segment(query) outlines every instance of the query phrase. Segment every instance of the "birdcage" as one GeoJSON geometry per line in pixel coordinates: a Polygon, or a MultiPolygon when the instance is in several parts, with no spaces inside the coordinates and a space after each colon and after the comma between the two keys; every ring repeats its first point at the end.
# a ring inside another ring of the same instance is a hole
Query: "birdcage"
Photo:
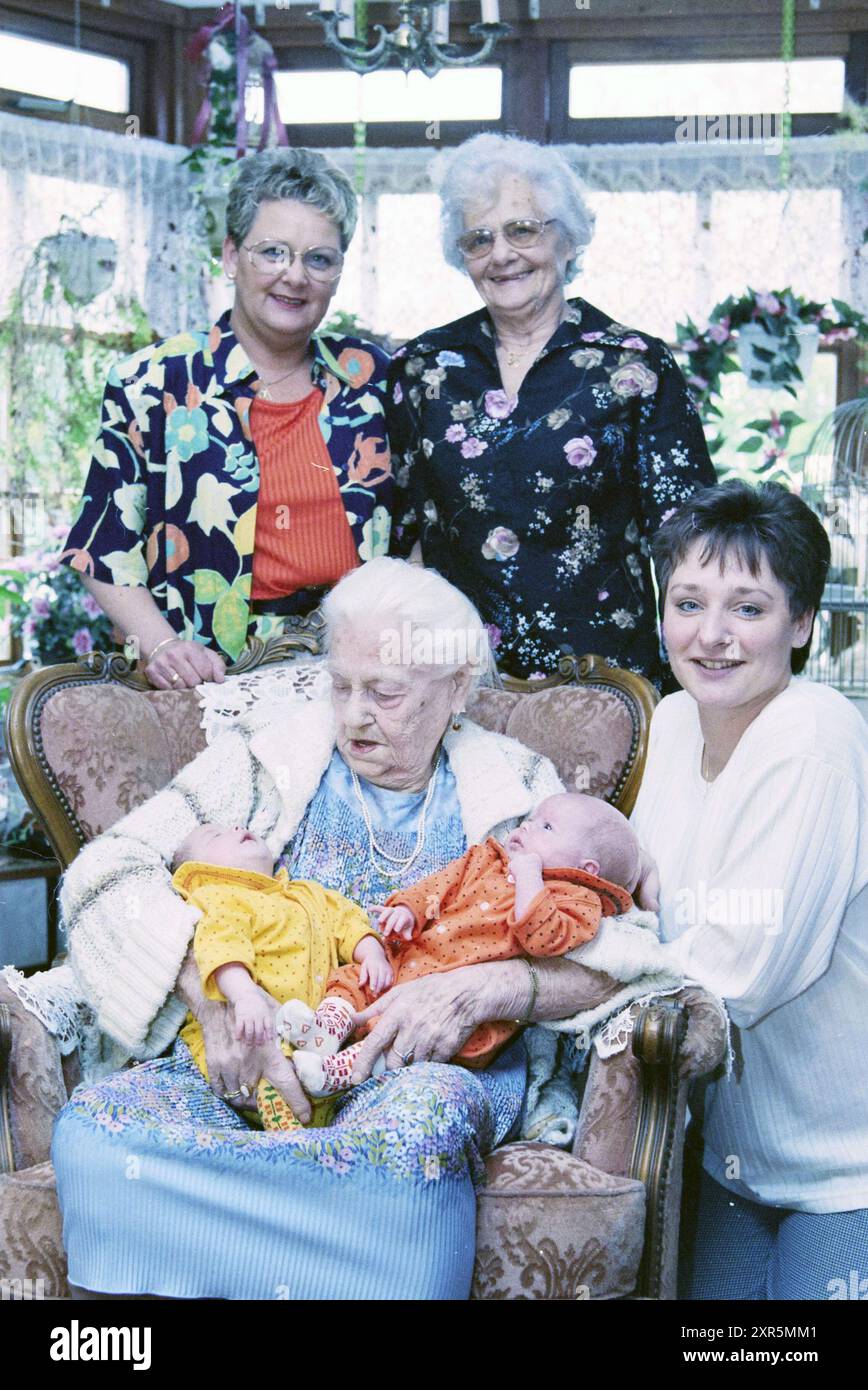
{"type": "Polygon", "coordinates": [[[815,433],[806,454],[801,495],[822,520],[830,539],[831,559],[821,609],[818,615],[810,659],[805,674],[811,679],[833,685],[849,696],[868,696],[868,399],[863,398],[842,403],[827,417],[815,433]]]}

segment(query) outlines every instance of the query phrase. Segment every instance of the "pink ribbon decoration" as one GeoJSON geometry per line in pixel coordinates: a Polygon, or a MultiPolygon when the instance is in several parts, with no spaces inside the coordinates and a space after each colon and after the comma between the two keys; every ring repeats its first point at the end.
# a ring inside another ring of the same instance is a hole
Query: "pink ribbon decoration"
{"type": "Polygon", "coordinates": [[[270,52],[263,62],[263,91],[264,103],[263,124],[259,144],[260,151],[266,147],[269,129],[273,126],[278,144],[282,146],[288,146],[288,138],[285,126],[280,116],[274,79],[277,63],[274,53],[270,52]]]}
{"type": "MultiPolygon", "coordinates": [[[[245,91],[248,71],[251,28],[242,11],[240,0],[223,5],[212,22],[202,26],[186,46],[185,55],[191,62],[198,63],[207,58],[208,46],[216,35],[232,26],[235,32],[236,94],[236,155],[238,159],[246,155],[248,126],[245,108],[245,91]]],[[[286,129],[279,115],[274,78],[277,62],[271,48],[262,61],[264,107],[263,124],[258,147],[262,151],[268,143],[269,129],[274,128],[277,144],[288,145],[286,129]]],[[[204,141],[214,111],[207,91],[195,119],[191,144],[198,145],[204,141]]],[[[210,66],[205,79],[207,85],[210,74],[210,66]]]]}

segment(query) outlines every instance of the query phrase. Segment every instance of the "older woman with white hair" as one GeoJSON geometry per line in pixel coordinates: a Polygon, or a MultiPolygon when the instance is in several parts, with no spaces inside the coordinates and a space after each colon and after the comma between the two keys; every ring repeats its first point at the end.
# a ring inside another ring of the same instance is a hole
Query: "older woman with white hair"
{"type": "Polygon", "coordinates": [[[440,158],[432,176],[441,196],[444,253],[448,262],[468,274],[486,307],[416,338],[397,352],[390,377],[389,432],[399,476],[394,551],[407,556],[418,542],[424,563],[436,567],[474,600],[491,632],[501,669],[522,677],[555,669],[561,645],[598,653],[659,683],[663,677],[647,543],[662,519],[696,490],[716,481],[702,430],[681,374],[665,344],[564,293],[592,236],[594,218],[578,178],[559,150],[496,134],[481,134],[440,158]]]}
{"type": "MultiPolygon", "coordinates": [[[[600,1004],[618,987],[607,977],[568,960],[515,960],[462,967],[395,988],[372,1008],[377,1017],[353,1077],[355,1082],[330,1129],[251,1131],[240,1115],[262,1076],[271,1079],[303,1122],[311,1113],[290,1061],[275,1042],[252,1048],[236,1041],[226,1004],[205,1001],[188,951],[197,912],[172,891],[169,866],[177,848],[196,825],[210,821],[246,827],[262,836],[292,879],[314,879],[370,908],[393,890],[437,870],[489,834],[503,842],[520,817],[561,786],[552,764],[512,739],[480,729],[462,713],[471,684],[486,664],[487,644],[477,611],[447,580],[417,566],[382,556],[345,577],[325,600],[332,696],[262,708],[216,741],[162,791],[84,849],[65,875],[62,903],[80,1008],[92,1025],[84,1052],[92,1071],[57,1119],[53,1148],[71,1282],[89,1293],[207,1298],[464,1298],[469,1292],[475,1241],[474,1177],[480,1155],[504,1139],[517,1122],[524,1093],[524,1045],[514,1042],[486,1072],[447,1064],[481,1021],[563,1019],[600,1004]],[[204,1031],[210,1087],[176,1035],[190,1007],[204,1031]],[[379,1055],[390,1070],[365,1081],[379,1055]],[[116,1070],[132,1056],[142,1065],[116,1070]]],[[[31,978],[26,1000],[40,991],[31,978]]],[[[40,992],[50,997],[50,972],[40,992]]]]}
{"type": "Polygon", "coordinates": [[[384,424],[387,355],[377,346],[353,337],[317,332],[338,285],[357,217],[356,198],[348,178],[322,155],[300,148],[250,154],[242,161],[229,193],[223,259],[226,275],[235,285],[234,304],[209,331],[178,334],[120,361],[111,371],[104,396],[102,423],[80,509],[61,559],[81,574],[85,585],[125,638],[135,638],[149,679],[160,690],[223,679],[225,661],[237,658],[251,633],[266,638],[318,605],[326,589],[356,565],[387,550],[393,482],[384,424]]]}

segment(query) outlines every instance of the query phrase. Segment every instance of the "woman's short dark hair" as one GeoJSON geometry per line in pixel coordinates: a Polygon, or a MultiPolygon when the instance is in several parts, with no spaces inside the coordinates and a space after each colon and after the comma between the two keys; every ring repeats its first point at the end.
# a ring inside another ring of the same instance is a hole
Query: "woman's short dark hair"
{"type": "MultiPolygon", "coordinates": [[[[801,498],[778,483],[764,482],[755,487],[741,480],[731,480],[696,493],[662,524],[650,544],[659,588],[661,621],[671,574],[697,540],[704,542],[698,558],[703,565],[716,559],[722,568],[728,556],[734,553],[753,576],[759,575],[763,556],[773,574],[786,590],[791,619],[797,620],[810,610],[816,615],[821,603],[830,557],[830,541],[818,517],[801,498]]],[[[796,675],[804,669],[809,655],[814,626],[805,645],[791,651],[791,669],[796,675]]]]}

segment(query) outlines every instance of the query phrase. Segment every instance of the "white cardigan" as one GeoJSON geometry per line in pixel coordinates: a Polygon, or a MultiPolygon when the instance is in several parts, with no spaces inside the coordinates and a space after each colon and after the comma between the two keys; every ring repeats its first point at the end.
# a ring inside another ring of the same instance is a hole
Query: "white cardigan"
{"type": "Polygon", "coordinates": [[[865,1104],[865,1067],[868,1054],[868,729],[853,705],[832,689],[797,678],[750,724],[722,773],[709,785],[700,776],[702,737],[695,700],[682,691],[663,700],[654,713],[646,769],[632,821],[642,843],[656,859],[661,876],[661,932],[669,962],[725,1000],[737,1029],[735,1073],[709,1086],[705,1098],[705,1167],[715,1179],[752,1200],[820,1213],[868,1206],[868,1108],[865,1104]]]}
{"type": "MultiPolygon", "coordinates": [[[[208,747],[162,790],[83,849],[64,874],[59,901],[69,938],[69,964],[24,981],[12,971],[6,976],[11,987],[54,1033],[63,1032],[63,1052],[83,1043],[83,1067],[90,1076],[120,1067],[128,1058],[146,1059],[159,1055],[175,1037],[187,1010],[172,992],[200,913],[173,891],[168,866],[176,849],[196,825],[209,821],[247,826],[263,837],[276,857],[296,831],[330,761],[335,743],[335,725],[329,701],[265,704],[208,747]]],[[[486,731],[462,716],[460,731],[449,729],[443,742],[454,777],[463,824],[469,842],[504,836],[542,799],[564,789],[551,762],[509,737],[486,731]]]]}

